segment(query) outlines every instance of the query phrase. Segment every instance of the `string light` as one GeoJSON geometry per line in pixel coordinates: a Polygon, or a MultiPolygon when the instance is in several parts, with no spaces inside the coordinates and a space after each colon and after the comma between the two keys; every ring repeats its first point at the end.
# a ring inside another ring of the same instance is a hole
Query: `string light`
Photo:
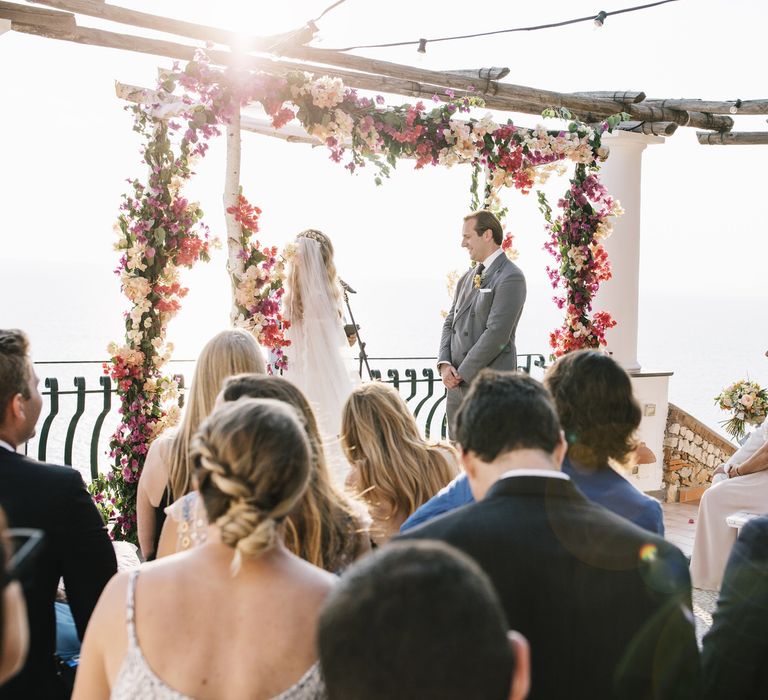
{"type": "Polygon", "coordinates": [[[737,113],[740,107],[741,109],[742,103],[741,99],[737,99],[735,102],[729,109],[730,114],[737,114],[737,113]]]}
{"type": "Polygon", "coordinates": [[[679,1],[680,0],[658,0],[654,2],[613,11],[601,11],[597,14],[558,22],[538,25],[497,30],[472,34],[413,40],[375,44],[349,46],[344,48],[328,49],[337,52],[344,52],[359,49],[365,49],[386,48],[408,46],[417,46],[417,52],[426,53],[426,42],[431,43],[476,38],[516,32],[526,32],[561,27],[584,22],[592,22],[600,28],[608,16],[629,13],[679,1]]]}

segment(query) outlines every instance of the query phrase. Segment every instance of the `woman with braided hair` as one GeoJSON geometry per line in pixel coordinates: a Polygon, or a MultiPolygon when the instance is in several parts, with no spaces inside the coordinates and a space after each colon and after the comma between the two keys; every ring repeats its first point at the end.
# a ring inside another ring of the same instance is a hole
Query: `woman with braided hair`
{"type": "Polygon", "coordinates": [[[336,578],[290,553],[283,543],[284,522],[302,497],[310,481],[310,442],[294,408],[273,399],[244,399],[219,406],[201,426],[192,443],[191,460],[209,524],[207,541],[184,553],[147,564],[136,571],[115,576],[105,590],[87,628],[74,695],[75,700],[98,698],[173,700],[227,698],[298,700],[324,697],[314,642],[319,611],[336,578]],[[126,620],[125,632],[114,624],[121,617],[126,620]]]}

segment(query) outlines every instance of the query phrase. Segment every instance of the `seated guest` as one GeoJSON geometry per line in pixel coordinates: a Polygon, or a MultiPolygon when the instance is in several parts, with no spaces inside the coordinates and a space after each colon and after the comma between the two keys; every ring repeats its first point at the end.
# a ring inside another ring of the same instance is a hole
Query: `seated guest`
{"type": "Polygon", "coordinates": [[[691,560],[691,575],[694,587],[713,590],[720,588],[724,570],[736,537],[736,530],[727,525],[726,518],[739,510],[761,515],[768,512],[768,419],[759,426],[725,464],[716,469],[713,484],[703,495],[699,506],[693,550],[691,560]]]}
{"type": "Polygon", "coordinates": [[[354,564],[327,598],[318,624],[318,647],[322,671],[330,700],[421,700],[425,698],[456,700],[479,698],[486,700],[517,700],[526,697],[529,684],[529,655],[527,642],[516,632],[508,632],[504,611],[489,580],[472,560],[451,547],[434,542],[392,544],[354,564]]]}
{"type": "Polygon", "coordinates": [[[612,357],[599,351],[585,350],[570,353],[558,359],[549,369],[543,383],[552,395],[560,422],[568,443],[567,455],[563,465],[563,472],[569,475],[572,481],[588,498],[645,529],[660,535],[664,534],[662,510],[659,501],[644,494],[619,473],[610,466],[609,460],[623,465],[639,446],[634,437],[642,416],[640,407],[633,395],[631,381],[628,375],[612,357]]]}
{"type": "MultiPolygon", "coordinates": [[[[339,492],[332,483],[326,461],[318,425],[307,400],[297,387],[281,377],[256,374],[243,374],[226,379],[220,397],[223,402],[234,401],[243,397],[276,399],[292,406],[303,420],[312,450],[310,483],[295,510],[285,519],[285,543],[289,550],[314,565],[334,573],[340,572],[362,553],[370,549],[364,506],[339,492]]],[[[181,551],[207,538],[207,523],[203,507],[196,492],[192,492],[170,506],[167,510],[172,517],[165,522],[159,548],[159,556],[181,551]]]]}
{"type": "Polygon", "coordinates": [[[348,487],[367,502],[372,519],[371,538],[375,544],[382,544],[398,532],[405,519],[455,477],[459,468],[453,451],[450,447],[429,445],[422,438],[415,420],[401,396],[393,387],[379,382],[372,382],[356,388],[347,400],[342,415],[341,442],[347,458],[352,467],[347,483],[348,487]]]}
{"type": "Polygon", "coordinates": [[[742,529],[729,558],[711,627],[703,642],[703,667],[705,686],[705,697],[711,700],[748,700],[768,697],[768,636],[766,630],[768,623],[768,517],[763,516],[750,521],[742,529]]]}
{"type": "Polygon", "coordinates": [[[530,641],[532,664],[531,698],[674,699],[701,697],[698,655],[691,613],[691,592],[685,556],[674,546],[586,498],[559,468],[567,446],[547,390],[529,376],[485,370],[475,379],[455,418],[460,457],[477,503],[461,508],[401,535],[401,539],[435,539],[447,542],[473,557],[493,582],[506,612],[509,627],[519,631],[530,641]]]}
{"type": "Polygon", "coordinates": [[[295,700],[324,697],[315,647],[316,623],[324,600],[337,579],[290,553],[283,544],[283,521],[296,505],[309,484],[311,447],[295,410],[280,401],[260,399],[244,399],[219,407],[204,421],[192,443],[191,460],[211,528],[206,542],[186,552],[150,563],[132,572],[118,574],[104,591],[86,635],[74,693],[75,700],[102,698],[276,698],[295,700]],[[125,632],[121,632],[119,621],[124,620],[125,632]]]}
{"type": "MultiPolygon", "coordinates": [[[[554,400],[560,422],[567,438],[568,450],[561,469],[588,498],[649,531],[662,535],[664,531],[662,510],[659,502],[640,491],[609,464],[611,460],[620,464],[633,460],[637,449],[643,450],[644,455],[652,454],[644,444],[636,444],[633,436],[640,424],[641,410],[633,395],[630,377],[610,356],[596,351],[577,351],[561,357],[549,370],[544,381],[554,400]]],[[[473,501],[466,477],[462,476],[420,509],[402,526],[405,531],[442,513],[473,501]]]]}
{"type": "Polygon", "coordinates": [[[189,450],[191,439],[201,422],[212,410],[223,381],[226,377],[243,372],[265,372],[265,363],[260,348],[251,334],[241,329],[231,329],[220,332],[206,343],[197,361],[190,391],[186,394],[186,402],[178,429],[160,436],[150,445],[139,481],[137,497],[137,523],[139,543],[143,557],[149,561],[155,556],[167,506],[192,490],[189,450]]]}
{"type": "Polygon", "coordinates": [[[4,508],[10,528],[30,528],[43,530],[45,541],[20,577],[26,600],[30,635],[29,655],[22,671],[0,689],[0,698],[60,698],[66,692],[57,675],[54,657],[55,645],[55,622],[54,605],[59,579],[63,577],[78,634],[82,637],[93,609],[103,588],[116,570],[115,556],[102,518],[92,501],[78,472],[72,468],[43,464],[16,452],[16,448],[34,435],[42,404],[37,377],[28,354],[28,339],[19,330],[0,330],[0,506],[4,508]]]}
{"type": "Polygon", "coordinates": [[[9,569],[9,561],[10,545],[7,538],[6,522],[4,514],[0,508],[0,576],[2,595],[0,602],[0,686],[21,670],[27,655],[29,646],[29,632],[26,606],[22,590],[18,580],[12,580],[15,572],[9,569]]]}

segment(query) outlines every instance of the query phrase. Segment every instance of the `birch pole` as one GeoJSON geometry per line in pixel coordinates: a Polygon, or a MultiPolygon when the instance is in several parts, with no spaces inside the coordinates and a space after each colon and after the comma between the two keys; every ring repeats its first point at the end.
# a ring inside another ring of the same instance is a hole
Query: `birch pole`
{"type": "Polygon", "coordinates": [[[223,198],[227,235],[227,247],[228,253],[227,268],[230,278],[232,293],[232,308],[229,316],[233,324],[238,316],[237,305],[235,295],[240,276],[243,272],[243,261],[241,257],[242,245],[241,241],[242,231],[240,224],[230,209],[237,209],[240,190],[241,146],[240,106],[239,100],[235,100],[226,136],[227,143],[225,180],[223,198]]]}

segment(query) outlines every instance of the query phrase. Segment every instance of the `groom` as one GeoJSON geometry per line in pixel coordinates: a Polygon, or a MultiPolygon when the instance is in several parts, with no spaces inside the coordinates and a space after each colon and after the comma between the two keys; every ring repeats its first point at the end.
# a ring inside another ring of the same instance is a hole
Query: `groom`
{"type": "Polygon", "coordinates": [[[480,210],[465,217],[462,234],[462,246],[468,250],[471,260],[477,264],[469,269],[458,281],[453,303],[444,323],[438,359],[438,368],[447,391],[447,414],[449,429],[453,433],[453,419],[471,381],[482,368],[489,367],[501,370],[517,370],[515,332],[526,297],[526,284],[522,271],[508,259],[501,248],[503,229],[495,215],[486,210],[480,210]]]}

